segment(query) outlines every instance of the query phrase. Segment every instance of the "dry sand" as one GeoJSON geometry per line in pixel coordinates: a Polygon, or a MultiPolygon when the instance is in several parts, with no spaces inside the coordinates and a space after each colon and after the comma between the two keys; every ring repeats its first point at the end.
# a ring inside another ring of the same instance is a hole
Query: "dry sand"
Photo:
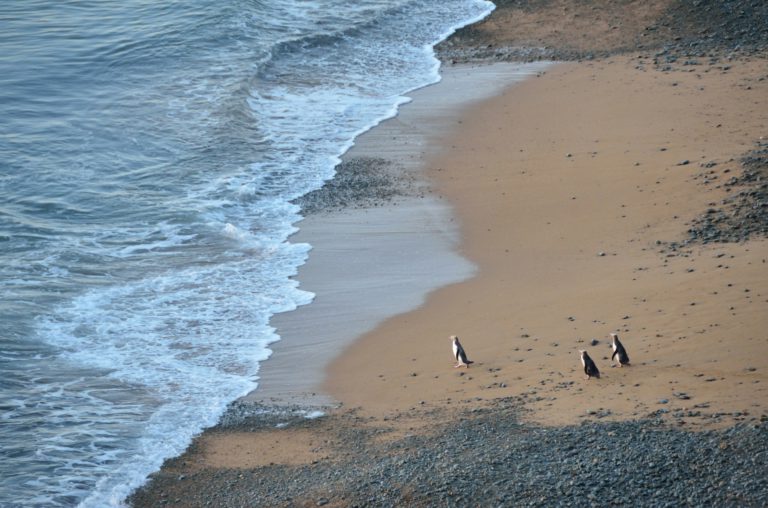
{"type": "MultiPolygon", "coordinates": [[[[673,255],[664,253],[664,242],[684,240],[688,221],[727,195],[723,187],[705,186],[697,177],[711,170],[723,181],[739,167],[735,159],[753,148],[754,142],[767,133],[768,88],[765,61],[739,62],[726,71],[705,65],[690,72],[665,73],[644,69],[641,57],[623,57],[601,62],[557,65],[544,75],[515,86],[466,113],[457,132],[430,165],[429,177],[454,206],[462,228],[461,252],[480,268],[474,279],[436,291],[420,309],[391,319],[356,343],[333,364],[326,387],[339,401],[378,416],[414,407],[445,405],[452,401],[485,399],[526,393],[533,396],[531,419],[546,424],[577,423],[589,413],[609,414],[608,418],[638,418],[662,408],[764,415],[768,402],[768,269],[768,244],[764,239],[743,244],[695,246],[673,255]],[[632,358],[631,368],[611,368],[608,333],[617,330],[632,358]],[[459,373],[452,368],[449,337],[459,335],[475,364],[459,373]],[[576,350],[586,348],[602,370],[602,379],[585,381],[576,350]]],[[[710,426],[714,420],[686,418],[691,426],[710,426]]]]}

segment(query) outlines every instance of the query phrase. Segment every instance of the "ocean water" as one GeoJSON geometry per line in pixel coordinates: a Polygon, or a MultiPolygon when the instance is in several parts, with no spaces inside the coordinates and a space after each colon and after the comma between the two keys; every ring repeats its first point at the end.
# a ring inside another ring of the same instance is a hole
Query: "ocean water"
{"type": "Polygon", "coordinates": [[[288,240],[302,211],[290,201],[321,186],[357,135],[396,113],[409,91],[438,80],[438,64],[430,48],[454,29],[487,15],[494,6],[482,0],[195,0],[158,2],[146,0],[5,0],[0,13],[0,251],[0,506],[117,506],[169,457],[180,454],[200,430],[215,423],[229,402],[258,387],[258,365],[270,356],[269,345],[278,340],[269,317],[311,302],[313,295],[299,289],[293,277],[312,247],[288,240]]]}

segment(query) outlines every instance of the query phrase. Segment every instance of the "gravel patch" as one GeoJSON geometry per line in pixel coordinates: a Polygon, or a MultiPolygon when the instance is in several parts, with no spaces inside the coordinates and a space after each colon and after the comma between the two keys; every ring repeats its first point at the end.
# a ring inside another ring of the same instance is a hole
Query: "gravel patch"
{"type": "Polygon", "coordinates": [[[671,40],[665,41],[660,52],[655,55],[655,63],[664,70],[670,70],[674,64],[697,65],[697,61],[690,58],[708,58],[710,63],[714,63],[720,55],[728,58],[760,55],[764,55],[768,49],[768,3],[761,0],[699,0],[689,1],[681,0],[673,3],[669,10],[662,16],[658,23],[647,28],[651,31],[657,30],[661,27],[668,28],[673,36],[671,40]]]}
{"type": "Polygon", "coordinates": [[[588,27],[594,37],[594,44],[584,47],[582,40],[556,34],[540,35],[539,44],[532,44],[528,26],[510,26],[505,41],[499,42],[492,31],[484,31],[484,25],[488,20],[462,28],[436,48],[439,58],[446,63],[457,63],[482,61],[587,60],[640,51],[654,51],[654,62],[659,68],[670,70],[678,64],[682,65],[694,58],[718,59],[765,54],[768,49],[768,4],[762,0],[673,0],[663,13],[647,24],[639,25],[632,3],[620,0],[569,2],[554,0],[496,0],[498,14],[504,11],[527,13],[543,12],[548,16],[576,15],[575,19],[591,19],[595,22],[588,27]],[[613,32],[621,33],[621,37],[612,37],[613,32]]]}
{"type": "Polygon", "coordinates": [[[722,165],[715,161],[700,163],[703,170],[693,177],[702,185],[723,189],[729,194],[719,202],[711,202],[707,209],[690,221],[686,240],[678,242],[657,241],[657,245],[661,246],[661,252],[673,254],[691,245],[717,243],[739,243],[758,238],[768,238],[768,142],[758,141],[755,148],[737,160],[728,161],[722,165]],[[735,165],[737,173],[730,168],[735,165]]]}
{"type": "MultiPolygon", "coordinates": [[[[741,158],[740,164],[742,169],[741,175],[729,177],[721,186],[731,194],[718,204],[714,204],[705,213],[694,219],[688,231],[689,238],[688,243],[735,242],[743,242],[756,237],[768,237],[768,143],[758,143],[758,148],[741,158]]],[[[716,180],[704,175],[703,181],[707,185],[717,185],[716,180]]]]}
{"type": "Polygon", "coordinates": [[[301,207],[304,216],[325,212],[341,210],[347,208],[362,208],[383,206],[391,203],[399,197],[419,195],[420,190],[414,175],[408,173],[397,164],[384,158],[368,157],[356,157],[344,161],[335,167],[336,173],[332,179],[327,181],[323,187],[293,201],[301,207]]]}
{"type": "MultiPolygon", "coordinates": [[[[499,399],[486,407],[454,412],[422,410],[418,417],[432,421],[432,430],[390,439],[388,428],[379,428],[350,411],[313,419],[283,414],[279,419],[283,424],[308,428],[345,446],[327,459],[303,466],[270,466],[248,469],[180,471],[181,457],[153,477],[152,484],[132,497],[133,506],[178,506],[254,507],[267,506],[349,506],[372,507],[407,506],[602,506],[628,504],[635,506],[768,506],[768,423],[764,421],[737,425],[726,430],[691,432],[670,427],[658,419],[623,422],[586,422],[581,425],[551,428],[519,423],[520,403],[515,398],[499,399]]],[[[253,417],[256,427],[264,424],[263,414],[253,417]]],[[[247,427],[249,418],[245,416],[237,425],[247,427]]],[[[405,414],[391,420],[416,416],[405,414]]]]}

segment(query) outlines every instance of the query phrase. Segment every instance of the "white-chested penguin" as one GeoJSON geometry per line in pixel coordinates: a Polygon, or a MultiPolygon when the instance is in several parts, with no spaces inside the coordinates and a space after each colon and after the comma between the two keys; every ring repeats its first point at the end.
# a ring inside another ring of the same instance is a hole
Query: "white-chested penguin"
{"type": "Polygon", "coordinates": [[[463,366],[469,368],[469,364],[475,363],[469,360],[457,336],[451,336],[453,354],[457,362],[454,368],[462,367],[463,366]]]}
{"type": "Polygon", "coordinates": [[[620,341],[616,333],[610,333],[612,340],[612,346],[613,352],[611,357],[612,361],[615,358],[618,363],[619,367],[629,364],[630,360],[626,350],[623,345],[620,341]]]}
{"type": "Polygon", "coordinates": [[[592,377],[600,378],[600,373],[597,367],[594,362],[585,350],[579,350],[584,371],[586,375],[586,379],[590,379],[592,377]]]}

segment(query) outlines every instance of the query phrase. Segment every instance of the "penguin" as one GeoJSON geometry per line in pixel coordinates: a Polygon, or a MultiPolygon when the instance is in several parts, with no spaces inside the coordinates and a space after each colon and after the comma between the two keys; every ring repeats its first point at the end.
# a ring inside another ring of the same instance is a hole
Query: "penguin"
{"type": "Polygon", "coordinates": [[[630,361],[628,355],[623,345],[620,341],[616,333],[610,333],[612,340],[612,345],[613,353],[611,357],[612,361],[615,357],[618,363],[619,367],[630,364],[630,361]]]}
{"type": "Polygon", "coordinates": [[[463,348],[457,336],[451,336],[453,354],[457,362],[454,368],[457,368],[463,366],[469,368],[470,363],[471,364],[475,362],[468,360],[466,353],[463,348]]]}
{"type": "Polygon", "coordinates": [[[594,362],[585,350],[579,350],[581,357],[581,361],[586,375],[586,379],[590,379],[592,377],[600,378],[600,373],[597,367],[594,362]]]}

